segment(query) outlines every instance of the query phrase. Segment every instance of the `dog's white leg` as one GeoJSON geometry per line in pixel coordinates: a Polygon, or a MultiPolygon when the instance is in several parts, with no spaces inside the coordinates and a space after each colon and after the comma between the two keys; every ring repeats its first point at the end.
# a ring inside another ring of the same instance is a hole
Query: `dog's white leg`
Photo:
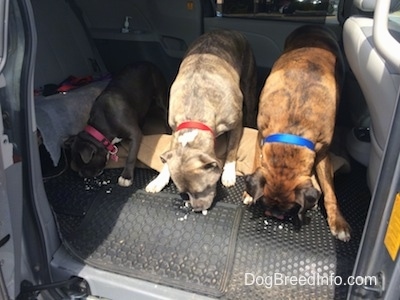
{"type": "Polygon", "coordinates": [[[161,171],[157,177],[146,186],[145,191],[151,193],[155,193],[159,192],[169,183],[170,177],[170,173],[167,162],[166,164],[165,162],[161,171]]]}
{"type": "MultiPolygon", "coordinates": [[[[227,154],[226,159],[221,178],[222,183],[225,187],[229,187],[235,185],[236,181],[236,165],[237,153],[242,135],[243,131],[242,127],[238,125],[233,129],[229,133],[228,137],[227,154]]],[[[240,124],[242,122],[240,119],[240,124]]]]}
{"type": "Polygon", "coordinates": [[[134,181],[134,172],[137,156],[142,138],[142,133],[138,125],[136,124],[132,124],[132,128],[130,128],[130,137],[125,140],[130,142],[129,143],[128,153],[126,159],[125,166],[122,172],[120,177],[118,179],[118,184],[123,187],[128,187],[132,185],[134,181]]]}
{"type": "Polygon", "coordinates": [[[226,162],[224,166],[222,175],[221,180],[223,185],[227,187],[233,186],[235,184],[236,180],[236,162],[234,161],[232,162],[226,162]]]}

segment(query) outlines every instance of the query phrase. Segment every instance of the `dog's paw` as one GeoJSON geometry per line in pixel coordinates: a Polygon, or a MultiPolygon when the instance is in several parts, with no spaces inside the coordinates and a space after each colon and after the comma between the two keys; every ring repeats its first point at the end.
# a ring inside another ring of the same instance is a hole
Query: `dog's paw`
{"type": "Polygon", "coordinates": [[[133,184],[133,180],[131,179],[127,179],[121,176],[118,179],[118,185],[124,187],[128,187],[132,185],[133,184]]]}
{"type": "Polygon", "coordinates": [[[168,182],[162,181],[161,181],[157,178],[156,178],[147,185],[145,189],[147,193],[157,193],[159,192],[165,187],[168,182]]]}
{"type": "Polygon", "coordinates": [[[225,172],[224,172],[221,179],[222,183],[225,187],[230,187],[235,185],[236,181],[236,176],[232,176],[229,174],[225,174],[225,172]]]}
{"type": "Polygon", "coordinates": [[[236,184],[236,169],[235,162],[225,163],[224,169],[222,174],[221,179],[222,184],[226,187],[230,187],[236,184]]]}
{"type": "Polygon", "coordinates": [[[242,200],[243,198],[243,203],[246,205],[250,205],[254,203],[254,200],[252,196],[251,196],[245,191],[243,194],[242,200]]]}
{"type": "Polygon", "coordinates": [[[164,164],[163,168],[157,177],[153,180],[146,186],[145,191],[149,193],[157,193],[161,191],[169,182],[170,178],[170,174],[169,169],[167,164],[164,164]]]}
{"type": "Polygon", "coordinates": [[[349,225],[343,218],[340,218],[336,220],[335,224],[331,224],[330,227],[331,232],[333,236],[334,236],[338,239],[344,242],[348,242],[350,240],[351,236],[350,231],[351,233],[351,229],[349,225]]]}
{"type": "Polygon", "coordinates": [[[146,192],[151,193],[157,193],[161,191],[164,187],[165,186],[162,182],[161,185],[156,179],[152,181],[146,186],[146,192]]]}

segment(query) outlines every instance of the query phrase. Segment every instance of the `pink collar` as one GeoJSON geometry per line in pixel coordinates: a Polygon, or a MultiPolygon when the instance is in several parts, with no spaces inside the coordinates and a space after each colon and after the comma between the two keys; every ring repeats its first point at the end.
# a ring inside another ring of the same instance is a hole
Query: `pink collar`
{"type": "Polygon", "coordinates": [[[116,161],[118,160],[117,151],[118,153],[118,148],[107,139],[103,134],[93,127],[89,125],[87,125],[84,129],[84,131],[91,135],[91,136],[104,145],[104,146],[108,151],[111,156],[111,160],[112,159],[116,161]]]}
{"type": "Polygon", "coordinates": [[[208,131],[215,137],[213,130],[210,127],[203,123],[195,121],[185,121],[178,125],[176,131],[178,131],[184,129],[196,129],[208,131]]]}

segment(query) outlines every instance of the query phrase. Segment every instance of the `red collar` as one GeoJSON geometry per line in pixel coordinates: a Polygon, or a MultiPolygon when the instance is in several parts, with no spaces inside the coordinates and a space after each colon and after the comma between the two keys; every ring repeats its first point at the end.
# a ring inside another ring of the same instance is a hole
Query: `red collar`
{"type": "Polygon", "coordinates": [[[104,145],[104,146],[108,151],[111,156],[112,159],[116,161],[118,160],[117,151],[118,153],[118,148],[110,141],[106,138],[103,134],[93,127],[89,125],[87,125],[84,129],[84,131],[91,135],[91,136],[104,145]]]}
{"type": "Polygon", "coordinates": [[[215,136],[213,131],[210,127],[203,123],[195,121],[185,121],[178,125],[176,131],[178,131],[184,129],[196,129],[203,130],[211,132],[212,135],[215,136]]]}

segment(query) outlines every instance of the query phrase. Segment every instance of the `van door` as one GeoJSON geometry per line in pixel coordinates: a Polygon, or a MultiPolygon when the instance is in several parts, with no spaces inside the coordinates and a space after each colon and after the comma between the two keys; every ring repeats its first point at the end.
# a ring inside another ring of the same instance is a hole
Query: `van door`
{"type": "MultiPolygon", "coordinates": [[[[350,288],[348,299],[399,299],[400,291],[400,209],[400,141],[398,137],[400,134],[400,105],[397,105],[394,120],[385,153],[385,155],[376,189],[373,195],[368,217],[367,219],[363,237],[353,273],[354,283],[350,288]]],[[[400,98],[399,94],[397,103],[399,104],[400,98]]]]}
{"type": "MultiPolygon", "coordinates": [[[[400,291],[400,192],[400,138],[400,92],[400,88],[397,96],[396,107],[393,117],[391,129],[384,153],[384,158],[380,170],[375,190],[373,194],[361,244],[353,273],[355,282],[350,288],[348,299],[399,299],[400,291]]],[[[393,74],[400,74],[400,58],[398,54],[400,50],[400,39],[389,33],[387,23],[389,18],[398,24],[400,29],[399,8],[397,5],[397,12],[389,14],[389,6],[390,0],[378,0],[375,9],[373,39],[376,50],[385,61],[394,67],[393,74]]]]}
{"type": "Polygon", "coordinates": [[[7,46],[8,18],[9,2],[6,0],[0,2],[0,93],[1,97],[0,106],[0,113],[2,117],[0,120],[0,221],[0,261],[3,263],[0,263],[0,298],[5,299],[14,298],[15,294],[18,293],[14,284],[17,275],[14,271],[16,267],[17,263],[15,259],[15,250],[14,246],[15,238],[18,233],[14,232],[12,226],[9,192],[12,169],[13,162],[12,155],[12,146],[9,141],[8,136],[4,127],[4,122],[8,114],[1,109],[5,106],[4,96],[6,93],[6,83],[5,76],[3,72],[7,58],[7,46]]]}
{"type": "Polygon", "coordinates": [[[33,210],[32,202],[35,186],[32,180],[32,171],[35,167],[32,163],[33,159],[28,150],[31,137],[32,143],[37,143],[32,130],[34,123],[29,105],[33,104],[32,70],[35,47],[35,32],[32,26],[32,11],[29,0],[16,1],[0,0],[0,110],[1,114],[0,123],[0,274],[0,299],[16,299],[21,293],[23,281],[30,285],[47,282],[51,282],[45,260],[45,249],[41,232],[37,222],[37,211],[33,210]]]}

